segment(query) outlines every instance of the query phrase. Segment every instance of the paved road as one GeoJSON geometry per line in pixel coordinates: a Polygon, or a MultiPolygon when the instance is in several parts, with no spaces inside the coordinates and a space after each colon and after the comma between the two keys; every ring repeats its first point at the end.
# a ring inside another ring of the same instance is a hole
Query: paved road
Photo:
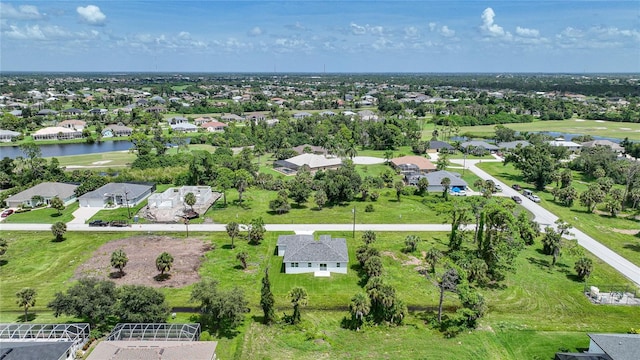
{"type": "MultiPolygon", "coordinates": [[[[640,286],[640,268],[582,232],[576,229],[571,229],[579,244],[640,286]]],[[[80,219],[67,223],[68,231],[90,231],[94,232],[103,231],[178,232],[187,232],[187,227],[182,224],[136,224],[129,227],[118,228],[114,227],[90,227],[80,219]]],[[[371,230],[376,231],[396,231],[400,232],[409,231],[450,231],[451,227],[447,224],[355,224],[355,231],[371,230]]],[[[297,233],[307,233],[313,231],[353,231],[354,224],[266,224],[266,231],[293,231],[297,233]]],[[[542,207],[526,198],[520,196],[523,200],[521,204],[535,215],[535,220],[543,227],[549,225],[553,226],[558,217],[542,207]]],[[[490,179],[502,186],[504,196],[522,195],[479,168],[476,165],[480,160],[457,160],[451,161],[464,166],[484,180],[490,179]]],[[[7,224],[1,223],[0,227],[1,231],[19,230],[50,231],[51,224],[7,224]]],[[[192,224],[188,226],[188,230],[194,232],[226,231],[225,224],[192,224]]],[[[501,161],[497,160],[481,160],[485,162],[492,161],[501,161]]],[[[570,218],[564,220],[569,222],[570,218]]],[[[472,229],[472,225],[467,228],[472,229]]]]}
{"type": "MultiPolygon", "coordinates": [[[[577,239],[578,243],[593,254],[617,270],[635,283],[640,287],[640,268],[576,228],[570,230],[574,234],[573,238],[577,239]]],[[[490,179],[501,186],[504,194],[508,196],[519,195],[522,199],[522,206],[533,213],[536,221],[540,224],[542,228],[549,225],[555,228],[554,222],[559,218],[541,206],[533,202],[508,186],[487,173],[476,166],[479,160],[466,160],[466,169],[468,169],[484,180],[490,179]]],[[[462,164],[464,160],[452,160],[452,162],[462,164]]],[[[562,219],[570,224],[572,219],[562,219]]],[[[485,161],[500,161],[498,160],[482,160],[485,161]]]]}

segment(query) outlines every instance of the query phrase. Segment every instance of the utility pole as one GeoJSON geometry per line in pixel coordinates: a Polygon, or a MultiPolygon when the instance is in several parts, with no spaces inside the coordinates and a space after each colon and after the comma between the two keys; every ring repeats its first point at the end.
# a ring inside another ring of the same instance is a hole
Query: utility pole
{"type": "Polygon", "coordinates": [[[355,204],[352,210],[353,216],[353,227],[352,236],[355,241],[355,233],[356,215],[356,209],[355,204]]]}
{"type": "Polygon", "coordinates": [[[126,205],[128,212],[128,218],[131,219],[131,212],[128,201],[128,191],[124,190],[126,191],[124,192],[126,205]]]}

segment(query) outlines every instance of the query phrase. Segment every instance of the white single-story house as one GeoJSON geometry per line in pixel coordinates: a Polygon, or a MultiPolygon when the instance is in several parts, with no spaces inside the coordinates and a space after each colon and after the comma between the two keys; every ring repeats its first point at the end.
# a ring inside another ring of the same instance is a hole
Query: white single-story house
{"type": "Polygon", "coordinates": [[[57,126],[55,127],[46,127],[38,130],[32,134],[33,140],[53,140],[74,139],[82,137],[82,131],[57,126]]]}
{"type": "Polygon", "coordinates": [[[429,147],[427,151],[428,152],[451,152],[455,150],[455,148],[447,142],[435,140],[431,140],[430,142],[429,140],[429,147]]]}
{"type": "Polygon", "coordinates": [[[238,115],[234,114],[225,114],[221,116],[221,120],[229,122],[233,121],[238,122],[244,121],[244,118],[238,115]]]}
{"type": "Polygon", "coordinates": [[[473,149],[482,149],[491,153],[496,153],[499,149],[499,147],[495,145],[482,141],[473,140],[473,141],[464,142],[460,144],[460,148],[467,152],[473,151],[473,149]]]}
{"type": "Polygon", "coordinates": [[[210,186],[183,186],[179,188],[170,188],[161,193],[155,193],[149,196],[148,205],[151,208],[165,208],[167,209],[177,207],[184,204],[184,198],[187,193],[193,193],[196,198],[196,203],[193,205],[199,205],[204,204],[212,198],[213,194],[210,186]]]}
{"type": "Polygon", "coordinates": [[[13,131],[0,129],[0,142],[11,142],[13,138],[20,136],[22,134],[19,132],[13,131]]]}
{"type": "Polygon", "coordinates": [[[172,125],[170,125],[172,130],[178,132],[196,132],[198,131],[198,127],[196,125],[186,122],[182,123],[180,123],[172,125]]]}
{"type": "Polygon", "coordinates": [[[468,184],[462,179],[460,174],[443,170],[423,174],[418,174],[407,176],[405,180],[408,185],[417,185],[420,178],[426,178],[429,184],[427,190],[429,192],[440,192],[444,191],[444,186],[440,184],[444,178],[449,178],[450,182],[449,189],[457,188],[459,190],[467,190],[468,184]]]}
{"type": "Polygon", "coordinates": [[[5,201],[9,207],[13,207],[16,208],[25,205],[31,207],[37,206],[40,203],[49,204],[52,198],[59,197],[64,203],[66,206],[76,201],[75,191],[78,185],[55,182],[43,182],[28,189],[9,197],[5,201]],[[34,197],[38,196],[42,197],[42,201],[34,201],[34,197]]]}
{"type": "Polygon", "coordinates": [[[525,140],[515,140],[517,141],[504,142],[500,142],[498,145],[499,148],[503,150],[513,150],[517,148],[518,146],[522,147],[526,147],[532,144],[525,140]]]}
{"type": "Polygon", "coordinates": [[[296,119],[300,119],[312,116],[312,114],[307,112],[300,112],[293,114],[293,118],[296,119]]]}
{"type": "Polygon", "coordinates": [[[215,121],[211,121],[201,124],[201,127],[205,129],[209,132],[224,132],[224,130],[228,125],[224,123],[215,121]]]}
{"type": "Polygon", "coordinates": [[[134,207],[146,199],[155,189],[155,185],[127,183],[109,183],[99,188],[80,196],[78,199],[81,207],[95,207],[102,208],[109,205],[116,206],[125,206],[134,207]]]}
{"type": "Polygon", "coordinates": [[[194,119],[194,124],[197,125],[201,126],[202,124],[210,122],[215,120],[214,118],[207,116],[204,116],[194,119]]]}
{"type": "Polygon", "coordinates": [[[275,165],[297,171],[301,166],[307,165],[311,171],[315,171],[327,169],[336,169],[342,165],[341,159],[336,157],[326,157],[322,155],[308,153],[304,153],[285,160],[279,160],[275,162],[275,165]]]}
{"type": "Polygon", "coordinates": [[[609,140],[595,140],[591,141],[585,142],[581,144],[583,148],[589,148],[601,146],[609,147],[610,148],[614,151],[620,153],[624,152],[624,148],[619,144],[611,141],[609,140]]]}
{"type": "Polygon", "coordinates": [[[181,117],[175,116],[177,117],[172,117],[168,119],[167,120],[168,124],[170,125],[174,125],[179,124],[188,123],[188,119],[183,117],[181,117]]]}
{"type": "Polygon", "coordinates": [[[567,148],[567,150],[571,152],[575,152],[579,151],[582,147],[583,146],[579,144],[572,141],[568,141],[560,139],[555,139],[557,140],[550,141],[548,142],[550,146],[555,147],[563,147],[567,148]]]}
{"type": "Polygon", "coordinates": [[[283,256],[283,260],[284,272],[288,274],[313,273],[319,276],[326,276],[332,272],[347,274],[348,265],[348,252],[345,238],[333,238],[329,235],[320,235],[319,240],[315,240],[313,235],[279,235],[277,242],[277,252],[278,256],[283,256]]]}
{"type": "Polygon", "coordinates": [[[129,136],[132,134],[133,130],[132,128],[126,126],[120,125],[109,125],[103,129],[102,134],[103,137],[125,136],[129,136]]]}
{"type": "Polygon", "coordinates": [[[71,120],[65,120],[61,122],[58,123],[58,126],[66,128],[73,129],[80,131],[84,129],[86,126],[86,122],[82,120],[73,119],[71,120]]]}

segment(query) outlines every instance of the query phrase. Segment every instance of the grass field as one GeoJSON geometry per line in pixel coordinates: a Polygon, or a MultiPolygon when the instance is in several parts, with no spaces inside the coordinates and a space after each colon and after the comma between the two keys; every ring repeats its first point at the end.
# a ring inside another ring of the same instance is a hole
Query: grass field
{"type": "Polygon", "coordinates": [[[79,205],[77,201],[67,206],[58,215],[58,211],[49,207],[35,209],[27,212],[19,213],[15,213],[7,217],[4,221],[6,223],[39,223],[52,224],[60,221],[66,223],[73,220],[73,212],[78,209],[79,205]]]}
{"type": "MultiPolygon", "coordinates": [[[[587,234],[640,267],[640,237],[623,233],[636,230],[640,231],[640,221],[618,217],[614,218],[602,213],[588,213],[585,208],[576,201],[572,207],[568,208],[554,202],[552,193],[546,192],[536,192],[541,199],[541,205],[559,217],[587,234]]],[[[531,185],[526,185],[522,179],[519,172],[510,164],[504,167],[502,163],[482,163],[477,166],[495,176],[510,186],[515,183],[533,189],[531,185]]],[[[579,193],[587,189],[587,183],[577,173],[574,177],[573,185],[579,193]]]]}
{"type": "MultiPolygon", "coordinates": [[[[237,249],[227,247],[230,241],[224,233],[194,234],[205,241],[215,243],[215,249],[207,253],[199,272],[204,277],[212,277],[220,281],[222,289],[240,285],[247,296],[252,310],[237,336],[219,339],[218,356],[222,358],[253,359],[376,358],[431,358],[450,359],[471,358],[494,359],[551,358],[554,352],[562,348],[573,350],[588,345],[587,332],[625,332],[640,322],[640,313],[633,307],[592,305],[582,294],[583,285],[572,277],[574,257],[562,256],[554,268],[548,268],[550,257],[540,254],[538,244],[524,250],[517,260],[515,273],[508,273],[504,288],[481,290],[489,305],[489,312],[481,321],[480,329],[453,339],[447,339],[426,325],[424,320],[431,312],[422,308],[432,308],[437,304],[438,292],[432,282],[418,273],[412,256],[401,252],[406,233],[379,233],[375,246],[383,252],[385,280],[396,288],[398,296],[410,306],[411,311],[404,326],[398,328],[368,327],[359,332],[340,329],[339,322],[347,313],[346,307],[351,297],[362,290],[353,262],[355,249],[360,241],[360,233],[356,234],[356,242],[347,231],[330,235],[347,239],[352,264],[348,274],[334,274],[329,278],[314,278],[311,274],[289,275],[280,272],[281,259],[273,254],[278,234],[269,232],[261,245],[251,246],[241,239],[236,240],[237,249]],[[264,267],[269,267],[278,316],[291,311],[286,294],[294,286],[303,286],[309,291],[309,305],[302,309],[303,324],[299,327],[280,325],[266,327],[258,323],[260,317],[259,302],[260,281],[264,267]],[[239,269],[235,254],[246,250],[249,254],[249,269],[239,269]]],[[[21,311],[15,304],[14,293],[26,285],[38,290],[35,322],[54,322],[74,319],[54,319],[45,307],[55,293],[68,287],[75,267],[90,258],[92,253],[105,242],[130,236],[126,233],[68,233],[65,241],[56,243],[49,232],[6,232],[2,235],[9,240],[9,249],[0,268],[2,287],[0,294],[0,321],[19,322],[21,311]]],[[[599,284],[627,284],[624,278],[608,266],[594,258],[595,268],[590,281],[599,284]]],[[[163,289],[171,306],[195,306],[188,301],[191,287],[163,289]]],[[[446,247],[447,233],[420,233],[419,252],[434,246],[442,249],[446,247]]],[[[457,301],[454,295],[448,295],[444,304],[456,306],[457,301]]],[[[189,314],[178,314],[181,321],[192,321],[189,314]]]]}
{"type": "MultiPolygon", "coordinates": [[[[599,136],[623,139],[627,137],[632,140],[640,140],[640,123],[607,122],[598,120],[569,119],[560,121],[535,121],[531,123],[505,124],[505,127],[513,129],[517,131],[542,132],[546,131],[551,132],[558,132],[599,136]]],[[[486,125],[482,126],[469,126],[461,127],[460,134],[466,133],[481,134],[493,134],[495,125],[486,125]]],[[[430,138],[432,130],[424,130],[423,137],[430,138]]]]}

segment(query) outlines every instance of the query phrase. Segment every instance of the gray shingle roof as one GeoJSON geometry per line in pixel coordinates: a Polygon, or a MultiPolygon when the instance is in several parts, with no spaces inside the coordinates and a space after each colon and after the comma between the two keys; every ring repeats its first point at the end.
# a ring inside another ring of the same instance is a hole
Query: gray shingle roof
{"type": "Polygon", "coordinates": [[[443,179],[447,176],[450,180],[450,187],[467,187],[468,185],[460,176],[460,174],[443,170],[429,173],[423,176],[427,178],[430,185],[440,185],[443,179]]]}
{"type": "Polygon", "coordinates": [[[135,184],[131,183],[109,183],[101,187],[96,190],[89,192],[79,197],[79,199],[85,199],[90,198],[99,199],[103,199],[105,194],[124,194],[126,190],[129,199],[133,199],[137,198],[147,191],[152,187],[148,185],[135,184]]]}
{"type": "Polygon", "coordinates": [[[0,341],[0,359],[7,360],[59,360],[73,344],[73,342],[48,342],[30,341],[26,342],[0,341]]]}
{"type": "Polygon", "coordinates": [[[345,238],[336,238],[332,239],[330,235],[321,235],[318,241],[314,240],[313,235],[281,235],[278,239],[278,246],[286,245],[283,262],[317,262],[321,261],[334,262],[348,262],[348,252],[345,238]]]}
{"type": "Polygon", "coordinates": [[[637,360],[640,353],[640,334],[588,334],[592,341],[596,343],[605,353],[615,360],[637,360]]]}
{"type": "Polygon", "coordinates": [[[464,142],[460,144],[461,148],[474,147],[478,147],[491,151],[500,149],[496,146],[488,143],[484,141],[474,141],[476,140],[472,141],[464,142]]]}
{"type": "Polygon", "coordinates": [[[68,198],[74,194],[74,192],[78,185],[54,182],[43,182],[8,198],[7,201],[27,201],[38,195],[48,198],[57,196],[62,199],[68,198]]]}

